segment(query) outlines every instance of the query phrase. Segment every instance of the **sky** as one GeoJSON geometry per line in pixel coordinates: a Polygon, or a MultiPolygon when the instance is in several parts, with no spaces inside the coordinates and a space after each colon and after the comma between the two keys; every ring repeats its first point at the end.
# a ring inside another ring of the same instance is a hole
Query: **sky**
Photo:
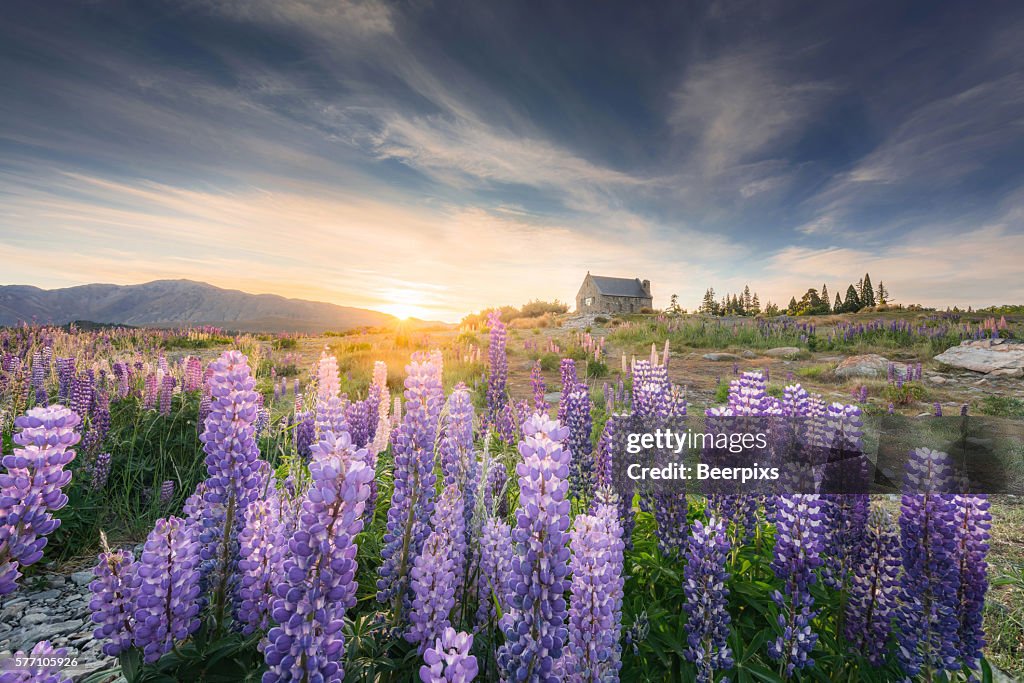
{"type": "Polygon", "coordinates": [[[452,322],[483,307],[554,298],[572,302],[585,273],[651,279],[656,306],[665,307],[673,293],[691,310],[709,285],[720,293],[749,287],[778,304],[824,282],[833,295],[868,272],[899,302],[941,306],[1024,303],[1024,2],[903,2],[484,2],[312,0],[141,0],[73,2],[13,0],[0,23],[0,284],[31,284],[48,288],[95,282],[127,284],[174,277],[452,322]]]}

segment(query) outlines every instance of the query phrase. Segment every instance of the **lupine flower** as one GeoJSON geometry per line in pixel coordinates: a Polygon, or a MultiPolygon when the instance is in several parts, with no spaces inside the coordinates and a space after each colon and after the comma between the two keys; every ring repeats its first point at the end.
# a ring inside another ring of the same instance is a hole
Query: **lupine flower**
{"type": "Polygon", "coordinates": [[[63,468],[75,458],[73,447],[80,439],[74,428],[80,423],[79,416],[62,406],[36,407],[15,420],[15,426],[21,430],[12,439],[16,446],[13,454],[3,456],[2,463],[6,472],[0,476],[0,596],[15,591],[20,568],[30,565],[41,559],[48,535],[60,525],[60,520],[54,518],[52,513],[64,507],[68,499],[62,490],[71,480],[71,473],[63,468]]]}
{"type": "Polygon", "coordinates": [[[558,411],[558,421],[565,425],[568,406],[568,397],[569,391],[579,383],[574,359],[569,358],[565,358],[561,360],[560,369],[561,383],[562,389],[558,411]]]}
{"type": "Polygon", "coordinates": [[[166,480],[162,482],[159,493],[159,501],[161,505],[169,505],[174,495],[175,486],[175,482],[172,480],[166,480]]]}
{"type": "Polygon", "coordinates": [[[100,442],[106,437],[109,431],[111,422],[110,405],[109,393],[104,389],[100,388],[94,392],[92,412],[92,416],[90,421],[91,427],[97,432],[100,442]]]}
{"type": "Polygon", "coordinates": [[[173,392],[176,384],[176,379],[171,375],[164,375],[161,381],[159,395],[159,413],[162,415],[169,415],[171,411],[171,404],[173,392]]]}
{"type": "Polygon", "coordinates": [[[199,543],[193,527],[178,517],[169,517],[157,521],[146,542],[135,573],[137,580],[135,592],[135,645],[143,650],[144,661],[152,664],[172,648],[175,642],[185,639],[198,629],[200,622],[198,618],[200,589],[199,560],[199,543]]]}
{"type": "Polygon", "coordinates": [[[724,585],[729,576],[724,568],[731,548],[724,520],[711,517],[705,524],[696,519],[687,543],[683,588],[686,601],[682,607],[689,617],[686,624],[687,640],[686,659],[697,665],[697,683],[713,683],[715,672],[731,669],[734,663],[727,641],[729,634],[730,617],[727,610],[729,590],[724,585]]]}
{"type": "Polygon", "coordinates": [[[51,663],[56,660],[69,659],[67,648],[54,648],[49,640],[36,643],[29,653],[18,651],[0,665],[0,680],[4,683],[71,683],[72,679],[61,672],[60,667],[51,663]],[[31,666],[15,669],[7,669],[18,660],[27,660],[31,662],[31,666]]]}
{"type": "Polygon", "coordinates": [[[90,408],[92,404],[94,387],[95,382],[92,370],[87,370],[73,378],[71,385],[70,407],[76,412],[83,421],[89,416],[90,408]]]}
{"type": "Polygon", "coordinates": [[[366,453],[355,449],[348,434],[326,433],[315,447],[309,467],[312,483],[302,502],[301,525],[289,538],[289,554],[284,561],[283,580],[275,587],[272,616],[278,625],[270,629],[264,644],[265,659],[269,669],[263,676],[264,683],[283,681],[339,681],[343,679],[344,643],[341,631],[345,612],[355,605],[356,546],[353,539],[361,531],[364,507],[373,473],[366,464],[366,453]]]}
{"type": "Polygon", "coordinates": [[[304,459],[308,459],[311,455],[311,448],[316,437],[315,417],[314,412],[310,410],[304,411],[296,411],[295,418],[294,434],[296,453],[304,459]]]}
{"type": "Polygon", "coordinates": [[[569,612],[569,640],[563,669],[569,681],[617,681],[621,663],[620,635],[623,592],[623,551],[622,530],[614,505],[598,504],[593,515],[581,515],[576,517],[571,535],[571,596],[569,612]]]}
{"type": "Polygon", "coordinates": [[[413,596],[409,613],[410,628],[405,635],[407,641],[418,644],[421,652],[445,630],[450,627],[449,615],[454,607],[456,584],[451,547],[451,539],[443,529],[434,529],[427,538],[422,551],[415,559],[410,574],[410,582],[413,596]]]}
{"type": "Polygon", "coordinates": [[[444,437],[440,446],[441,464],[444,486],[455,484],[465,493],[464,505],[466,522],[468,526],[475,504],[475,492],[479,475],[473,447],[473,424],[474,412],[470,393],[463,383],[459,383],[453,390],[449,400],[448,418],[444,437]]]}
{"type": "Polygon", "coordinates": [[[89,604],[92,621],[98,625],[92,636],[103,643],[102,650],[106,656],[116,657],[132,646],[134,638],[134,602],[138,564],[129,551],[122,550],[112,551],[105,547],[94,570],[96,578],[88,585],[92,596],[89,604]]]}
{"type": "Polygon", "coordinates": [[[490,517],[483,524],[479,545],[480,556],[477,594],[478,600],[477,623],[480,629],[497,618],[498,608],[504,613],[509,608],[510,598],[508,591],[508,577],[511,570],[513,551],[511,539],[511,530],[508,524],[498,518],[490,517]]]}
{"type": "Polygon", "coordinates": [[[775,506],[774,517],[776,536],[772,567],[777,577],[784,581],[784,592],[775,591],[772,597],[779,609],[778,624],[781,630],[780,636],[767,647],[769,656],[780,662],[786,677],[791,676],[795,669],[814,665],[814,660],[809,656],[819,637],[811,628],[811,622],[817,614],[813,609],[814,599],[810,593],[810,585],[815,582],[815,570],[821,565],[823,516],[819,496],[811,494],[778,495],[775,506]]]}
{"type": "Polygon", "coordinates": [[[877,508],[871,511],[862,548],[850,567],[850,579],[845,617],[845,631],[847,639],[875,666],[881,665],[885,659],[892,621],[898,602],[898,579],[900,567],[900,544],[897,532],[888,515],[883,509],[877,508]]]}
{"type": "Polygon", "coordinates": [[[897,656],[907,676],[916,676],[923,670],[959,669],[957,594],[959,578],[956,551],[956,508],[953,496],[947,492],[953,480],[947,454],[919,447],[911,452],[905,477],[906,491],[902,497],[900,520],[903,565],[897,656]]]}
{"type": "Polygon", "coordinates": [[[984,631],[982,626],[984,601],[988,585],[986,556],[989,546],[991,516],[987,497],[979,494],[956,495],[956,554],[958,562],[959,582],[956,604],[956,610],[959,620],[959,654],[961,661],[971,669],[976,669],[985,643],[984,631]]]}
{"type": "MultiPolygon", "coordinates": [[[[489,332],[487,404],[488,408],[487,423],[492,426],[496,426],[504,412],[508,399],[506,388],[508,372],[508,364],[506,347],[507,341],[507,333],[505,324],[500,320],[500,315],[497,311],[493,311],[488,318],[489,332]]],[[[499,434],[503,438],[507,438],[509,434],[499,434]]]]}
{"type": "Polygon", "coordinates": [[[282,561],[288,540],[281,531],[280,505],[276,496],[272,494],[267,498],[257,499],[251,502],[245,511],[244,526],[239,536],[240,554],[238,569],[241,575],[239,589],[240,600],[236,618],[242,625],[242,634],[249,635],[258,630],[264,631],[269,628],[274,589],[282,580],[282,561]]]}
{"type": "Polygon", "coordinates": [[[572,387],[564,387],[565,401],[565,425],[570,430],[566,445],[571,454],[570,473],[570,496],[587,499],[593,496],[595,484],[595,466],[591,436],[592,431],[591,404],[588,388],[585,384],[578,384],[572,387]]]}
{"type": "Polygon", "coordinates": [[[557,422],[537,413],[524,426],[524,438],[519,447],[523,459],[517,466],[520,490],[520,507],[511,537],[517,548],[510,576],[511,606],[503,622],[506,641],[498,652],[498,664],[511,681],[554,682],[558,680],[553,673],[556,660],[560,659],[567,639],[565,593],[568,587],[568,550],[569,502],[566,498],[570,454],[561,446],[569,431],[557,422]]]}
{"type": "Polygon", "coordinates": [[[457,632],[449,626],[435,641],[433,647],[427,648],[423,656],[424,662],[419,671],[420,680],[424,683],[468,683],[474,680],[478,673],[478,664],[475,656],[470,654],[474,637],[464,632],[457,632]]]}
{"type": "Polygon", "coordinates": [[[395,601],[394,607],[400,617],[408,597],[409,571],[429,532],[429,522],[433,512],[434,482],[434,447],[443,399],[443,391],[435,361],[425,354],[415,354],[408,368],[405,382],[406,414],[401,427],[392,434],[392,449],[394,456],[394,489],[388,514],[387,529],[383,537],[382,562],[379,568],[378,597],[379,602],[395,601]]]}
{"type": "Polygon", "coordinates": [[[630,628],[625,632],[624,641],[631,646],[635,655],[639,653],[639,644],[645,641],[649,635],[650,627],[649,618],[645,609],[635,616],[630,628]]]}
{"type": "Polygon", "coordinates": [[[531,371],[531,384],[535,411],[546,413],[549,407],[545,397],[546,389],[540,362],[538,359],[533,365],[531,371]]]}
{"type": "Polygon", "coordinates": [[[157,374],[152,372],[147,374],[144,381],[143,398],[143,408],[148,410],[152,409],[156,406],[158,385],[157,387],[157,374]]]}
{"type": "Polygon", "coordinates": [[[201,541],[204,575],[210,575],[220,610],[233,598],[236,578],[234,570],[238,555],[238,535],[242,527],[244,510],[259,493],[261,480],[254,426],[257,417],[258,403],[253,380],[245,356],[237,351],[227,351],[209,366],[212,372],[208,382],[211,398],[211,407],[201,437],[209,476],[204,494],[201,541]]]}
{"type": "Polygon", "coordinates": [[[942,417],[943,413],[942,412],[942,405],[938,402],[934,402],[934,413],[935,417],[942,417]]]}
{"type": "Polygon", "coordinates": [[[189,356],[186,361],[184,385],[184,391],[190,392],[202,389],[202,363],[200,359],[193,356],[189,356]]]}
{"type": "Polygon", "coordinates": [[[100,491],[105,488],[110,472],[110,468],[111,454],[107,452],[97,454],[89,470],[91,483],[91,488],[95,491],[100,491]]]}

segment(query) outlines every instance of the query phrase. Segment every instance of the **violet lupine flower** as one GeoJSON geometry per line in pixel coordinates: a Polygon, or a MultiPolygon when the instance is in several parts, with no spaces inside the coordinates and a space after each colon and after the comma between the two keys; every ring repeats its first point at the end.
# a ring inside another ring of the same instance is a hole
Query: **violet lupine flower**
{"type": "Polygon", "coordinates": [[[953,495],[947,492],[953,481],[948,454],[924,448],[912,450],[908,460],[899,523],[901,531],[903,572],[902,576],[901,605],[897,618],[899,625],[897,657],[907,676],[916,676],[923,670],[959,670],[957,595],[959,579],[956,552],[956,508],[953,495]]]}
{"type": "Polygon", "coordinates": [[[543,415],[535,414],[524,426],[524,438],[519,447],[522,458],[516,469],[519,479],[521,505],[511,537],[517,549],[509,579],[511,600],[509,613],[502,619],[506,641],[498,653],[498,664],[510,680],[543,683],[556,683],[555,662],[561,658],[567,639],[565,593],[568,588],[569,550],[567,546],[570,504],[567,495],[570,453],[561,446],[568,435],[568,429],[543,415]]]}
{"type": "Polygon", "coordinates": [[[72,473],[63,468],[75,458],[73,447],[80,439],[74,428],[81,422],[78,415],[63,406],[56,405],[49,407],[35,407],[15,420],[15,426],[21,430],[11,438],[16,445],[13,454],[2,457],[5,473],[0,475],[0,596],[15,591],[20,568],[30,565],[41,559],[48,535],[60,526],[60,520],[54,518],[52,513],[64,507],[69,500],[62,490],[71,480],[72,473]]]}
{"type": "Polygon", "coordinates": [[[309,467],[312,482],[302,502],[301,523],[288,542],[289,552],[284,561],[281,582],[276,585],[271,616],[278,625],[270,629],[264,644],[264,656],[269,669],[263,676],[264,683],[283,681],[341,681],[344,677],[344,640],[341,632],[345,612],[355,605],[356,581],[356,535],[361,531],[365,503],[374,473],[366,464],[366,451],[354,449],[349,435],[326,433],[315,447],[309,467]]]}
{"type": "Polygon", "coordinates": [[[159,413],[165,416],[169,415],[171,411],[171,407],[173,391],[176,385],[176,379],[170,375],[164,375],[161,381],[159,396],[159,413]]]}
{"type": "Polygon", "coordinates": [[[484,628],[487,624],[496,620],[499,608],[503,614],[508,610],[510,602],[508,579],[511,569],[513,550],[511,538],[511,529],[508,524],[498,518],[490,517],[483,524],[479,545],[480,556],[477,595],[478,599],[477,622],[478,628],[484,628]]]}
{"type": "Polygon", "coordinates": [[[143,396],[143,408],[149,410],[156,407],[157,397],[157,374],[152,372],[147,374],[144,381],[143,396]]]}
{"type": "Polygon", "coordinates": [[[730,670],[735,664],[727,642],[730,630],[730,617],[727,610],[729,590],[724,585],[730,575],[724,569],[730,549],[726,521],[712,517],[705,523],[695,519],[687,544],[683,588],[686,599],[682,609],[689,615],[686,625],[687,639],[686,659],[697,666],[697,683],[713,683],[716,671],[730,670]]]}
{"type": "Polygon", "coordinates": [[[109,393],[104,389],[97,389],[94,394],[93,404],[91,413],[92,415],[90,422],[91,426],[97,433],[101,442],[106,437],[109,431],[111,423],[110,404],[109,393]]]}
{"type": "Polygon", "coordinates": [[[185,375],[183,389],[187,392],[197,391],[202,388],[203,380],[203,374],[202,363],[200,359],[190,355],[185,362],[185,375]]]}
{"type": "Polygon", "coordinates": [[[465,493],[464,504],[465,526],[469,526],[475,506],[475,494],[478,483],[479,473],[473,446],[473,427],[474,411],[470,394],[464,383],[459,383],[453,390],[449,398],[449,407],[445,435],[440,445],[441,466],[444,486],[455,484],[465,493]]]}
{"type": "Polygon", "coordinates": [[[617,681],[621,663],[621,619],[624,583],[623,572],[624,568],[622,530],[615,507],[611,505],[599,504],[592,515],[580,515],[576,517],[571,535],[570,548],[571,595],[569,611],[569,640],[563,668],[568,681],[617,681]]]}
{"type": "Polygon", "coordinates": [[[92,596],[89,604],[92,621],[98,625],[92,636],[103,643],[102,650],[106,656],[116,657],[132,646],[134,639],[134,603],[138,565],[128,550],[111,551],[107,549],[99,554],[94,573],[96,578],[88,585],[92,596]]]}
{"type": "MultiPolygon", "coordinates": [[[[498,425],[508,401],[506,387],[508,374],[507,343],[507,330],[497,311],[492,311],[488,318],[489,331],[488,364],[489,368],[487,380],[487,424],[493,427],[498,425]]],[[[499,434],[503,438],[509,435],[499,434]]]]}
{"type": "Polygon", "coordinates": [[[210,412],[205,421],[205,429],[200,437],[206,457],[205,461],[209,475],[204,493],[201,537],[204,575],[214,574],[209,585],[215,586],[215,601],[220,612],[234,595],[236,578],[234,569],[238,554],[238,536],[243,524],[243,514],[250,502],[258,496],[261,482],[258,448],[255,439],[255,423],[258,411],[258,394],[253,390],[255,383],[244,355],[235,350],[225,352],[209,366],[212,372],[208,382],[211,399],[210,412]]]}
{"type": "Polygon", "coordinates": [[[379,602],[394,601],[394,608],[399,622],[408,598],[409,571],[429,532],[429,523],[433,510],[435,474],[434,448],[444,396],[436,361],[426,354],[416,353],[408,366],[405,384],[406,411],[402,425],[391,434],[394,463],[392,503],[388,511],[387,530],[383,536],[382,563],[379,568],[378,597],[379,602]]]}
{"type": "Polygon", "coordinates": [[[942,405],[938,402],[934,402],[934,417],[942,417],[943,414],[942,409],[942,405]]]}
{"type": "Polygon", "coordinates": [[[561,360],[560,369],[561,383],[562,389],[559,402],[558,415],[558,421],[565,425],[569,391],[579,383],[576,369],[575,360],[570,358],[565,358],[561,360]]]}
{"type": "Polygon", "coordinates": [[[95,382],[92,370],[87,370],[73,378],[71,385],[70,407],[75,411],[84,422],[89,415],[92,404],[95,382]]]}
{"type": "Polygon", "coordinates": [[[45,379],[48,371],[48,367],[44,366],[43,356],[42,352],[37,350],[32,354],[31,375],[31,387],[36,390],[45,389],[45,379]]]}
{"type": "Polygon", "coordinates": [[[66,402],[70,400],[71,396],[71,386],[75,371],[75,358],[57,358],[56,360],[58,379],[58,393],[59,399],[66,402]]]}
{"type": "Polygon", "coordinates": [[[289,542],[281,531],[280,504],[275,495],[271,494],[266,498],[259,498],[251,502],[245,511],[244,526],[239,536],[240,549],[238,567],[241,575],[239,589],[239,605],[236,616],[242,627],[243,634],[250,635],[256,631],[266,631],[271,625],[270,617],[275,586],[283,580],[282,567],[284,552],[289,542]]]}
{"type": "Polygon", "coordinates": [[[900,568],[900,541],[895,527],[886,511],[877,507],[870,512],[863,545],[848,572],[850,579],[845,617],[845,632],[847,640],[875,666],[883,664],[886,656],[892,621],[898,604],[898,579],[900,568]]]}
{"type": "Polygon", "coordinates": [[[107,452],[103,452],[96,455],[92,464],[89,470],[92,490],[97,491],[103,490],[106,486],[110,471],[111,454],[107,452]]]}
{"type": "Polygon", "coordinates": [[[405,635],[407,641],[417,644],[421,652],[450,626],[449,616],[455,605],[456,582],[451,547],[451,539],[444,530],[435,529],[428,537],[420,554],[415,559],[410,574],[410,582],[413,596],[409,613],[410,626],[405,635]]]}
{"type": "Polygon", "coordinates": [[[366,447],[371,438],[371,429],[376,426],[375,420],[371,426],[370,420],[371,416],[370,411],[372,399],[352,401],[345,409],[345,421],[354,444],[360,448],[366,447]]]}
{"type": "Polygon", "coordinates": [[[36,644],[27,655],[24,651],[18,651],[0,665],[0,682],[5,683],[72,683],[72,679],[61,672],[60,667],[53,664],[54,661],[71,659],[66,648],[54,648],[49,640],[45,640],[36,644]],[[19,660],[32,662],[30,666],[14,669],[7,668],[19,660]]]}
{"type": "Polygon", "coordinates": [[[593,495],[595,484],[595,465],[591,438],[592,428],[590,395],[586,384],[578,384],[573,387],[562,388],[566,392],[564,425],[570,430],[566,445],[571,454],[570,475],[570,496],[589,500],[593,495]]]}
{"type": "Polygon", "coordinates": [[[200,622],[198,615],[200,608],[199,544],[195,528],[182,519],[173,516],[157,521],[146,542],[136,570],[135,610],[135,646],[141,648],[145,662],[152,663],[171,650],[175,642],[185,639],[199,628],[200,622]]]}
{"type": "Polygon", "coordinates": [[[540,361],[538,359],[532,367],[530,376],[533,395],[534,409],[539,412],[548,412],[549,406],[545,397],[546,391],[545,382],[542,373],[540,361]]]}
{"type": "Polygon", "coordinates": [[[166,480],[162,482],[159,493],[159,501],[161,505],[169,505],[174,495],[175,487],[175,482],[172,480],[166,480]]]}
{"type": "Polygon", "coordinates": [[[962,494],[956,496],[956,553],[958,561],[959,582],[956,611],[959,619],[958,637],[959,655],[962,662],[971,670],[977,669],[985,639],[982,622],[985,595],[988,587],[986,557],[989,547],[991,520],[987,496],[979,494],[962,494]]]}
{"type": "Polygon", "coordinates": [[[819,495],[811,494],[794,494],[777,496],[773,518],[776,526],[776,536],[772,569],[784,583],[784,592],[774,591],[772,598],[779,608],[778,623],[782,634],[767,646],[769,656],[780,662],[785,676],[791,676],[795,669],[814,665],[814,660],[809,656],[819,637],[811,628],[811,622],[817,614],[813,610],[814,600],[809,588],[816,580],[815,571],[822,563],[822,549],[823,517],[819,495]]]}
{"type": "Polygon", "coordinates": [[[479,670],[476,657],[470,654],[473,642],[473,636],[464,632],[457,632],[449,626],[435,641],[433,647],[427,648],[423,655],[424,662],[419,671],[421,683],[468,683],[474,680],[479,670]]]}

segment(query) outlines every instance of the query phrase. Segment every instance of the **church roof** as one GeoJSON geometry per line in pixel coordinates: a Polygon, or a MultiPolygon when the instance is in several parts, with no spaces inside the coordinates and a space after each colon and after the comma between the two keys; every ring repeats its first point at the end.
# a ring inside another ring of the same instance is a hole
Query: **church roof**
{"type": "Polygon", "coordinates": [[[591,275],[592,280],[600,293],[607,296],[635,297],[646,298],[650,296],[643,288],[641,281],[638,279],[621,278],[591,275]]]}

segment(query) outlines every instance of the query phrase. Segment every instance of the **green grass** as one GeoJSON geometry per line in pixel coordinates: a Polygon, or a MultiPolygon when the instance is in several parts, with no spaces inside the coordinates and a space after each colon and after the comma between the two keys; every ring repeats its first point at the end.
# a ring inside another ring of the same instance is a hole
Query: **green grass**
{"type": "Polygon", "coordinates": [[[986,396],[981,400],[980,412],[986,415],[1002,417],[1024,417],[1024,400],[1010,397],[1000,396],[986,396]]]}
{"type": "Polygon", "coordinates": [[[797,376],[809,379],[819,380],[831,374],[835,368],[835,363],[821,364],[798,368],[795,372],[797,376]]]}

